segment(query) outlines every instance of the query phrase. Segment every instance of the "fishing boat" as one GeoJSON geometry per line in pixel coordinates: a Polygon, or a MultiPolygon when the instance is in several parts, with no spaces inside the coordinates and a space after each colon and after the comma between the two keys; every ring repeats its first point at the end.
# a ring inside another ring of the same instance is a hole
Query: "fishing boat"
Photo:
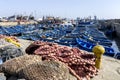
{"type": "MultiPolygon", "coordinates": [[[[76,41],[81,48],[88,51],[92,51],[93,47],[97,45],[95,44],[94,44],[87,42],[84,41],[79,38],[76,38],[76,41]]],[[[115,54],[114,50],[110,47],[108,47],[104,46],[105,50],[105,55],[112,56],[112,58],[115,54]]]]}
{"type": "Polygon", "coordinates": [[[18,32],[17,31],[15,28],[11,27],[4,27],[4,31],[6,32],[6,35],[16,35],[20,33],[18,32]]]}
{"type": "Polygon", "coordinates": [[[53,42],[60,44],[61,45],[70,46],[70,44],[66,41],[64,42],[60,40],[56,40],[53,42]]]}
{"type": "Polygon", "coordinates": [[[114,58],[115,56],[115,58],[120,60],[120,52],[116,53],[118,54],[115,54],[114,58]]]}
{"type": "Polygon", "coordinates": [[[17,38],[28,40],[31,40],[30,35],[23,35],[17,38]]]}
{"type": "Polygon", "coordinates": [[[25,32],[24,28],[22,26],[18,26],[6,27],[2,27],[1,25],[0,30],[0,34],[7,35],[17,35],[23,33],[21,32],[25,32]]]}
{"type": "Polygon", "coordinates": [[[86,28],[87,27],[83,26],[78,27],[78,26],[70,33],[79,34],[87,32],[86,31],[86,28]]]}
{"type": "Polygon", "coordinates": [[[67,34],[63,37],[70,38],[75,38],[82,37],[82,34],[72,33],[68,33],[70,34],[67,34]]]}
{"type": "Polygon", "coordinates": [[[99,43],[101,45],[111,47],[112,45],[112,41],[107,39],[108,38],[101,38],[97,37],[99,38],[89,37],[84,35],[83,34],[81,38],[87,41],[88,42],[95,43],[99,43]]]}
{"type": "Polygon", "coordinates": [[[3,30],[5,29],[1,26],[0,27],[0,34],[6,35],[5,34],[7,33],[3,30]]]}
{"type": "Polygon", "coordinates": [[[78,26],[89,26],[94,25],[94,22],[92,21],[78,20],[77,25],[78,26]]]}
{"type": "Polygon", "coordinates": [[[75,39],[76,38],[67,38],[63,37],[61,38],[55,42],[62,45],[70,46],[71,45],[76,45],[77,43],[75,39]]]}
{"type": "Polygon", "coordinates": [[[30,40],[35,41],[39,40],[41,39],[36,36],[30,36],[30,40]]]}
{"type": "Polygon", "coordinates": [[[25,27],[24,26],[16,25],[18,26],[13,26],[13,28],[17,30],[18,34],[19,33],[27,32],[25,30],[25,27]]]}

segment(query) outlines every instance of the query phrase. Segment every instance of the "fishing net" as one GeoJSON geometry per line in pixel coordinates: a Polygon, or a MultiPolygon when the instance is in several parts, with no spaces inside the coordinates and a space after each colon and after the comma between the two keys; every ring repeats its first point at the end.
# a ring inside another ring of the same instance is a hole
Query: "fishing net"
{"type": "Polygon", "coordinates": [[[37,41],[36,41],[27,48],[26,51],[28,54],[34,54],[39,55],[41,56],[43,60],[58,60],[66,64],[67,66],[68,64],[68,67],[71,73],[75,76],[80,80],[87,79],[85,80],[90,80],[90,78],[95,76],[96,75],[98,71],[95,66],[95,56],[92,54],[88,52],[81,50],[77,48],[73,48],[65,46],[63,46],[56,44],[47,42],[37,41]],[[31,52],[32,49],[32,53],[30,53],[28,52],[31,52]]]}
{"type": "Polygon", "coordinates": [[[19,70],[20,70],[25,66],[30,65],[28,64],[32,64],[36,62],[40,62],[41,61],[41,57],[36,55],[29,55],[25,54],[25,55],[18,57],[12,59],[7,61],[1,65],[0,66],[0,71],[6,73],[6,74],[15,75],[17,74],[19,70]]]}
{"type": "Polygon", "coordinates": [[[17,47],[13,44],[5,41],[5,39],[0,39],[0,56],[3,62],[4,62],[12,58],[13,58],[23,55],[24,53],[22,49],[23,48],[17,47]]]}
{"type": "Polygon", "coordinates": [[[39,62],[31,64],[27,66],[25,66],[22,70],[21,69],[19,73],[20,77],[24,78],[28,80],[70,80],[69,77],[70,79],[69,72],[69,71],[66,65],[58,61],[41,61],[43,62],[39,62]]]}

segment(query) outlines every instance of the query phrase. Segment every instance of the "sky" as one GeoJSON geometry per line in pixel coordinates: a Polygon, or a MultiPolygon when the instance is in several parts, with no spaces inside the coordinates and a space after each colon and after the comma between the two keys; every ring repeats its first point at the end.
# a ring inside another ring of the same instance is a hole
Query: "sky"
{"type": "Polygon", "coordinates": [[[35,17],[50,16],[62,17],[73,18],[79,17],[82,18],[90,16],[95,16],[96,14],[97,18],[102,19],[120,19],[120,0],[0,0],[0,16],[10,16],[16,14],[20,14],[29,15],[31,14],[35,16],[35,17]]]}

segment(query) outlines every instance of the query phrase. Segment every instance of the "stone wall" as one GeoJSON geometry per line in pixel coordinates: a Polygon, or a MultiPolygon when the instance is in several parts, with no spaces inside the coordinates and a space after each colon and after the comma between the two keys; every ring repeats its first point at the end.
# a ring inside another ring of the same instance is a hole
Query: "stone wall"
{"type": "MultiPolygon", "coordinates": [[[[18,25],[18,22],[0,22],[0,26],[13,26],[18,25]]],[[[35,21],[27,21],[25,22],[20,22],[21,25],[33,24],[37,24],[37,22],[35,21]]]]}
{"type": "Polygon", "coordinates": [[[120,24],[116,23],[114,23],[115,29],[118,37],[120,38],[120,24]]]}

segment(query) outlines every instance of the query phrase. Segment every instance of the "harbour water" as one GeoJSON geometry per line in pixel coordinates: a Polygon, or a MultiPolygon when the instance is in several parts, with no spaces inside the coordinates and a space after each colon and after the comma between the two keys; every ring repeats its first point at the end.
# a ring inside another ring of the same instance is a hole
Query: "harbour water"
{"type": "Polygon", "coordinates": [[[112,42],[112,46],[110,46],[114,49],[115,53],[118,53],[119,51],[119,49],[116,43],[117,42],[113,40],[112,42]]]}
{"type": "Polygon", "coordinates": [[[3,62],[1,58],[0,59],[0,64],[4,63],[3,62]]]}
{"type": "Polygon", "coordinates": [[[116,53],[120,52],[120,40],[119,42],[120,38],[117,36],[112,36],[112,37],[105,35],[109,38],[108,39],[112,40],[112,46],[110,46],[114,49],[115,53],[116,53]]]}

